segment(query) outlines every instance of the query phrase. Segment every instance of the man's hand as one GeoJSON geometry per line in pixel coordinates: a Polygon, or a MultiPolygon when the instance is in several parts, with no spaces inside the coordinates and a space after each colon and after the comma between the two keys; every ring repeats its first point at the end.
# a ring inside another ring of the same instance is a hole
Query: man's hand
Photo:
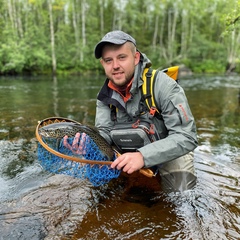
{"type": "Polygon", "coordinates": [[[64,136],[63,141],[63,145],[70,150],[75,154],[81,155],[86,154],[86,149],[85,147],[87,139],[87,135],[85,133],[79,134],[81,133],[76,133],[76,134],[73,141],[72,145],[69,144],[67,140],[68,138],[68,136],[64,136]]]}
{"type": "Polygon", "coordinates": [[[118,157],[111,165],[112,168],[116,168],[119,170],[123,169],[122,170],[127,173],[130,174],[140,169],[144,166],[144,162],[142,154],[139,152],[134,152],[132,153],[125,153],[118,157]]]}

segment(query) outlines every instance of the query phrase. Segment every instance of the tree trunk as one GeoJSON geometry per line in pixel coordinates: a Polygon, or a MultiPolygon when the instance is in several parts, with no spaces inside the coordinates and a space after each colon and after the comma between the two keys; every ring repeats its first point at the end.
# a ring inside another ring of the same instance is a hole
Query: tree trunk
{"type": "Polygon", "coordinates": [[[84,53],[83,49],[84,51],[86,44],[86,4],[85,0],[82,0],[81,3],[81,12],[82,28],[82,46],[81,57],[80,56],[81,63],[84,59],[84,53]]]}
{"type": "Polygon", "coordinates": [[[15,14],[16,23],[18,34],[18,36],[21,38],[23,38],[23,31],[21,17],[21,13],[20,9],[21,9],[19,5],[20,5],[20,2],[16,3],[17,2],[14,2],[15,8],[15,12],[14,10],[15,14]]]}
{"type": "Polygon", "coordinates": [[[167,19],[167,15],[166,17],[164,13],[163,14],[162,20],[161,22],[160,35],[159,39],[160,45],[159,43],[161,51],[160,54],[159,58],[163,57],[165,60],[166,62],[167,60],[167,56],[166,52],[167,52],[164,42],[164,37],[165,21],[165,16],[167,19]]]}
{"type": "Polygon", "coordinates": [[[178,14],[178,10],[176,7],[173,12],[173,15],[172,26],[170,26],[171,31],[170,40],[170,44],[168,50],[169,48],[169,63],[172,63],[173,60],[176,56],[176,51],[175,40],[176,30],[178,14]]]}
{"type": "Polygon", "coordinates": [[[75,38],[76,48],[77,61],[81,62],[81,54],[80,39],[79,30],[76,11],[76,6],[78,5],[78,1],[76,0],[76,5],[74,0],[73,2],[72,0],[72,16],[73,26],[75,38]]]}
{"type": "Polygon", "coordinates": [[[237,34],[235,28],[232,32],[230,42],[228,49],[228,64],[226,68],[226,73],[228,74],[232,72],[236,67],[237,54],[239,51],[239,45],[240,37],[240,33],[237,34]]]}
{"type": "Polygon", "coordinates": [[[49,19],[50,21],[50,32],[51,44],[52,60],[52,72],[53,76],[56,76],[56,63],[55,48],[55,44],[54,27],[53,23],[52,6],[52,1],[50,0],[48,0],[49,19]]]}
{"type": "Polygon", "coordinates": [[[100,35],[103,36],[104,32],[104,0],[101,0],[99,1],[100,5],[100,35]]]}
{"type": "Polygon", "coordinates": [[[180,54],[184,59],[186,56],[187,48],[187,44],[188,28],[188,15],[187,10],[183,9],[182,12],[182,16],[181,20],[182,18],[181,31],[181,41],[180,45],[181,44],[180,54]]]}
{"type": "Polygon", "coordinates": [[[12,30],[15,38],[16,36],[17,38],[16,29],[14,18],[14,15],[12,3],[11,1],[7,1],[7,4],[9,17],[11,24],[12,30]]]}
{"type": "Polygon", "coordinates": [[[153,44],[153,48],[156,48],[157,41],[158,31],[159,15],[157,14],[155,17],[155,22],[154,31],[152,43],[153,44]]]}

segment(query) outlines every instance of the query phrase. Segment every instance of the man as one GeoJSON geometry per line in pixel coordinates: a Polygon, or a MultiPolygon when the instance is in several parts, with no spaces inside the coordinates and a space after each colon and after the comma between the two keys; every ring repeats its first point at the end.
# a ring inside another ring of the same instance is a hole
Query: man
{"type": "MultiPolygon", "coordinates": [[[[155,86],[153,94],[156,100],[157,107],[161,112],[161,118],[153,117],[152,121],[159,135],[159,139],[146,145],[142,146],[131,152],[125,152],[112,163],[111,167],[116,168],[130,174],[143,168],[148,168],[153,167],[158,168],[161,178],[163,190],[168,192],[173,191],[182,191],[193,188],[196,183],[196,179],[193,161],[193,151],[197,146],[196,126],[184,92],[180,85],[162,72],[158,72],[155,86]]],[[[113,31],[106,34],[99,43],[95,46],[95,57],[100,60],[105,72],[107,78],[97,97],[97,103],[95,125],[99,129],[100,133],[110,144],[114,144],[112,140],[111,133],[115,126],[122,123],[130,122],[134,119],[147,117],[149,114],[139,114],[139,104],[142,98],[141,87],[143,83],[142,76],[144,69],[150,67],[151,63],[147,56],[136,49],[136,42],[134,38],[126,33],[121,31],[113,31]]],[[[126,129],[126,136],[130,130],[126,129]]],[[[121,145],[116,147],[121,149],[121,145]]]]}

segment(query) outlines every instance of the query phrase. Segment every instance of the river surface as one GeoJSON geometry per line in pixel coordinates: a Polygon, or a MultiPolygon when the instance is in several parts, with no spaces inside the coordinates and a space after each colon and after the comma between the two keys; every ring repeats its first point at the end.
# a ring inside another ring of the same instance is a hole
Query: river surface
{"type": "Polygon", "coordinates": [[[46,77],[38,77],[0,78],[0,239],[8,240],[17,239],[110,239],[183,239],[240,239],[240,91],[240,76],[196,76],[183,79],[179,82],[185,89],[198,129],[199,146],[195,151],[195,165],[198,178],[197,186],[192,190],[179,194],[164,194],[161,189],[157,178],[150,179],[138,173],[128,176],[123,174],[117,179],[100,187],[94,187],[86,180],[78,179],[63,175],[55,175],[44,170],[38,162],[36,151],[37,147],[37,141],[35,137],[35,131],[38,121],[53,116],[59,116],[73,119],[85,124],[94,124],[96,95],[105,77],[63,77],[53,80],[46,77]]]}

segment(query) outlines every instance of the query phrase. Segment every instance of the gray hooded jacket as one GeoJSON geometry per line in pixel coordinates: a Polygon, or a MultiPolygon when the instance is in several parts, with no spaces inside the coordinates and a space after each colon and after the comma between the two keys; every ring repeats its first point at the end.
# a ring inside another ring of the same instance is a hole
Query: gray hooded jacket
{"type": "MultiPolygon", "coordinates": [[[[180,85],[174,81],[164,73],[160,71],[157,76],[155,83],[154,94],[156,100],[157,108],[161,111],[162,119],[155,118],[154,116],[153,121],[161,139],[138,149],[143,155],[145,167],[150,167],[173,160],[186,154],[193,150],[197,147],[197,136],[195,122],[186,97],[184,91],[180,85]]],[[[113,105],[117,107],[117,121],[121,123],[129,121],[129,116],[133,117],[138,113],[140,100],[142,96],[141,87],[143,83],[142,76],[143,70],[150,67],[151,63],[145,54],[141,53],[141,58],[139,63],[135,68],[134,79],[130,90],[131,98],[125,103],[119,94],[108,87],[108,78],[99,93],[97,99],[97,103],[95,125],[100,131],[100,133],[111,145],[112,141],[110,136],[110,132],[114,125],[114,122],[111,118],[111,110],[109,106],[113,105]]]]}

